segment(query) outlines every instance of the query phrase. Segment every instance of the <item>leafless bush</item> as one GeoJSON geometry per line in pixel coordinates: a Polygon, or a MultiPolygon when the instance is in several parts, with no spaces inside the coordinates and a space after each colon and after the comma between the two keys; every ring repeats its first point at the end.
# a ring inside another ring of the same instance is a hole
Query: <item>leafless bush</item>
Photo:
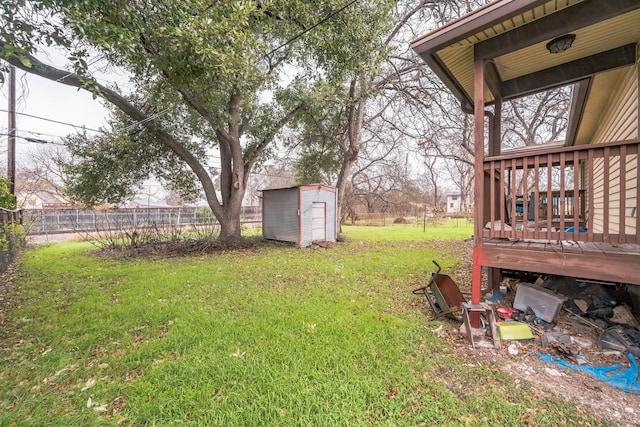
{"type": "Polygon", "coordinates": [[[171,221],[166,221],[147,218],[136,218],[135,212],[115,217],[104,214],[96,219],[93,228],[88,230],[84,227],[77,226],[75,231],[83,236],[83,239],[101,249],[108,250],[121,250],[128,251],[138,249],[147,246],[176,244],[189,240],[196,240],[209,239],[218,234],[219,228],[217,223],[211,222],[194,225],[179,224],[171,221]]]}

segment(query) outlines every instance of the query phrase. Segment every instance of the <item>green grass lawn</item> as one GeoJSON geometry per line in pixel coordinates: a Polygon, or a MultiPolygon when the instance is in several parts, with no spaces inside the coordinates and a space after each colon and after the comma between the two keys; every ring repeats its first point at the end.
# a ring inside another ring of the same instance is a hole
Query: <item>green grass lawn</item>
{"type": "Polygon", "coordinates": [[[410,225],[391,225],[382,227],[350,226],[346,225],[342,227],[346,235],[353,239],[363,239],[371,241],[394,241],[398,242],[415,241],[438,240],[446,241],[451,240],[462,240],[472,237],[473,233],[473,223],[463,218],[446,221],[427,221],[426,225],[421,223],[410,225]]]}
{"type": "Polygon", "coordinates": [[[526,383],[517,385],[497,367],[464,358],[435,332],[441,323],[429,320],[425,302],[410,292],[426,282],[432,259],[438,259],[444,268],[455,269],[470,244],[461,241],[470,235],[471,225],[459,221],[423,231],[417,226],[344,227],[348,241],[326,250],[301,249],[263,242],[253,249],[209,256],[114,258],[99,257],[91,245],[80,243],[58,244],[29,249],[13,273],[6,297],[11,303],[0,320],[0,425],[139,425],[298,426],[535,425],[598,425],[598,421],[578,407],[535,394],[526,383]]]}

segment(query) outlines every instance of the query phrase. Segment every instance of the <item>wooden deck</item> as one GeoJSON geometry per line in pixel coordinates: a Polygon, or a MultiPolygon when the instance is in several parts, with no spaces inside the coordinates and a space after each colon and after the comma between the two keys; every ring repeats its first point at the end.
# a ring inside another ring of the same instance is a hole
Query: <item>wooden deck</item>
{"type": "MultiPolygon", "coordinates": [[[[581,146],[559,147],[538,147],[531,150],[484,157],[482,174],[477,179],[484,179],[476,213],[475,246],[481,251],[478,258],[483,266],[588,279],[640,285],[640,215],[636,214],[640,191],[640,138],[581,146]],[[599,169],[599,179],[594,178],[599,169]]],[[[498,275],[491,272],[491,285],[495,288],[498,275]]]]}
{"type": "Polygon", "coordinates": [[[486,258],[486,266],[523,271],[566,276],[640,285],[640,244],[621,244],[567,241],[529,240],[490,238],[483,239],[482,250],[486,258]]]}
{"type": "Polygon", "coordinates": [[[483,197],[477,201],[476,220],[483,219],[477,224],[483,228],[487,222],[491,224],[534,223],[523,230],[505,230],[501,227],[476,231],[477,235],[486,238],[503,238],[565,240],[626,244],[640,244],[640,217],[637,213],[640,194],[640,139],[635,139],[580,146],[541,148],[528,151],[485,157],[483,164],[484,174],[477,178],[483,180],[483,197]],[[571,234],[563,231],[575,224],[574,230],[571,234]],[[579,233],[577,224],[586,229],[586,233],[579,233]],[[554,229],[545,226],[549,218],[554,229]],[[518,191],[521,186],[528,191],[518,191]],[[594,176],[599,169],[598,180],[594,176]],[[513,214],[519,211],[519,217],[513,214]]]}

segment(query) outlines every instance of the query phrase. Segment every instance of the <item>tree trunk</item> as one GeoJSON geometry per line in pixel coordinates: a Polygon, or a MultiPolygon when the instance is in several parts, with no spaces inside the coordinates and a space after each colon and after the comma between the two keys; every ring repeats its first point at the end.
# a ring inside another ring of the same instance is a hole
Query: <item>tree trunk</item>
{"type": "MultiPolygon", "coordinates": [[[[350,86],[349,97],[352,103],[347,110],[347,128],[346,133],[339,142],[342,153],[342,165],[338,175],[337,184],[338,194],[337,209],[341,219],[344,199],[344,195],[351,170],[359,155],[362,130],[364,122],[364,112],[367,100],[364,94],[364,89],[361,87],[361,93],[358,93],[358,79],[352,79],[350,86]]],[[[338,230],[341,232],[341,223],[338,230]]]]}
{"type": "Polygon", "coordinates": [[[224,215],[220,220],[220,234],[218,239],[222,241],[232,241],[241,239],[241,223],[240,219],[241,205],[234,203],[226,206],[224,211],[224,215]]]}

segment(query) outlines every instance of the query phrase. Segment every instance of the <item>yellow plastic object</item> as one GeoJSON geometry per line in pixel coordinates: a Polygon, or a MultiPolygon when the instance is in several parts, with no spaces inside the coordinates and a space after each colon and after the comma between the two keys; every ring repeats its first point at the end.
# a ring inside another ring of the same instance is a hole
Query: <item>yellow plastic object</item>
{"type": "Polygon", "coordinates": [[[530,339],[534,337],[528,325],[524,323],[520,322],[501,322],[497,324],[498,333],[501,340],[519,340],[530,339]]]}

